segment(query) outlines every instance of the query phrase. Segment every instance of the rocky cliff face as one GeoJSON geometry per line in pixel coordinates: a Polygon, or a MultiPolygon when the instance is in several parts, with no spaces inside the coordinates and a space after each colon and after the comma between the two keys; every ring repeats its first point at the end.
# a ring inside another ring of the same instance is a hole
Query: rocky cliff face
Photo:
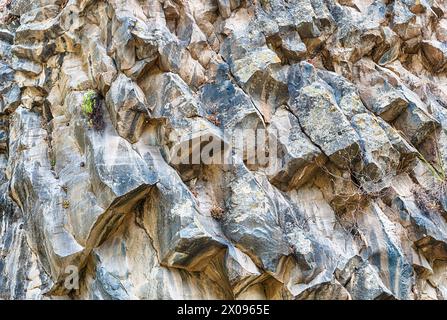
{"type": "Polygon", "coordinates": [[[435,0],[2,0],[0,31],[0,298],[7,299],[234,299],[447,299],[447,76],[447,1],[435,0]]]}

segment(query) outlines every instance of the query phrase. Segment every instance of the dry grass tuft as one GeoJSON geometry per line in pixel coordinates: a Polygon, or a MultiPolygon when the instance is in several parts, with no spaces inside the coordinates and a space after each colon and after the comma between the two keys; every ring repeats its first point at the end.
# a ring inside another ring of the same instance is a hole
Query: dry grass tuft
{"type": "Polygon", "coordinates": [[[222,219],[224,214],[224,210],[216,204],[214,204],[210,211],[211,212],[211,216],[215,219],[218,220],[222,219]]]}

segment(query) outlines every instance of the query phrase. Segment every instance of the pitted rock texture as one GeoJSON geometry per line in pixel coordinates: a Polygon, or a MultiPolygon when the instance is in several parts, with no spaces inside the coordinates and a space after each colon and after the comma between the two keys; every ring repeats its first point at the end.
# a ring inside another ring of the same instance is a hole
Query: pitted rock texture
{"type": "Polygon", "coordinates": [[[443,0],[82,0],[0,0],[0,299],[447,299],[447,1],[443,0]],[[175,161],[170,152],[192,144],[185,161],[207,148],[197,140],[211,138],[220,145],[231,145],[228,136],[244,129],[265,131],[278,159],[268,171],[264,164],[253,164],[250,153],[229,151],[230,163],[175,161]],[[89,116],[82,108],[90,94],[93,110],[89,116]]]}

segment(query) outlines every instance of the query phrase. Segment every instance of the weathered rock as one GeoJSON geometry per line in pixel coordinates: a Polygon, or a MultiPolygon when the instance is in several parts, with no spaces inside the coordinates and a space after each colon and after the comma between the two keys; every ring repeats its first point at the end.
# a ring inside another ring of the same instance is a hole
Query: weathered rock
{"type": "Polygon", "coordinates": [[[335,99],[338,105],[348,119],[350,119],[357,114],[366,112],[367,110],[363,104],[358,91],[356,87],[350,82],[345,78],[335,73],[322,70],[318,70],[318,76],[328,84],[332,90],[335,99]]]}
{"type": "Polygon", "coordinates": [[[34,62],[21,59],[15,59],[13,62],[12,66],[15,71],[25,72],[26,73],[30,73],[32,76],[40,74],[42,71],[42,66],[34,62]]]}
{"type": "Polygon", "coordinates": [[[377,118],[376,120],[385,132],[393,148],[397,150],[400,154],[400,169],[404,171],[410,168],[415,165],[415,161],[418,154],[418,151],[398,133],[398,131],[391,126],[380,118],[377,118]]]}
{"type": "MultiPolygon", "coordinates": [[[[253,26],[247,25],[248,29],[244,30],[237,28],[231,30],[231,37],[228,37],[223,44],[221,50],[221,54],[230,67],[232,74],[240,85],[243,87],[249,83],[251,77],[258,71],[263,71],[271,65],[279,64],[280,60],[274,51],[268,48],[264,35],[257,30],[253,30],[253,26]]],[[[245,13],[241,11],[240,14],[243,17],[249,17],[250,13],[245,13]]],[[[236,16],[233,18],[236,19],[240,17],[236,16]]]]}
{"type": "Polygon", "coordinates": [[[361,139],[360,143],[362,151],[362,160],[359,164],[355,174],[365,190],[370,191],[379,191],[389,185],[396,172],[399,162],[399,153],[394,148],[388,138],[387,134],[383,129],[375,118],[370,114],[365,113],[356,115],[350,121],[361,139]]]}
{"type": "Polygon", "coordinates": [[[37,114],[20,107],[14,113],[14,126],[10,133],[11,140],[9,149],[14,156],[9,159],[8,168],[9,174],[15,177],[11,182],[11,196],[23,212],[35,211],[40,213],[30,216],[27,223],[30,228],[40,231],[30,235],[29,239],[32,250],[37,253],[44,270],[51,275],[54,282],[58,282],[64,273],[67,266],[71,264],[77,264],[83,249],[76,241],[71,234],[64,229],[64,219],[62,203],[63,199],[57,180],[50,170],[51,166],[48,156],[48,147],[42,148],[38,145],[47,145],[44,140],[48,133],[40,126],[42,118],[37,114]],[[27,124],[28,130],[26,135],[20,134],[20,127],[27,124]],[[33,174],[33,168],[37,168],[39,174],[33,174]],[[20,165],[13,165],[17,160],[20,165]],[[32,198],[25,195],[32,194],[32,198]],[[47,188],[42,185],[52,186],[47,188]]]}
{"type": "Polygon", "coordinates": [[[262,116],[260,112],[253,103],[248,95],[244,93],[244,91],[228,79],[226,72],[229,67],[222,66],[220,70],[221,75],[218,76],[216,83],[205,85],[201,91],[201,99],[208,114],[216,116],[219,121],[221,127],[230,132],[237,128],[242,129],[256,129],[263,120],[262,116]]]}
{"type": "Polygon", "coordinates": [[[371,265],[367,262],[359,263],[355,267],[351,274],[350,278],[345,286],[353,299],[360,300],[389,300],[394,298],[392,294],[386,287],[378,276],[377,273],[371,265]]]}
{"type": "Polygon", "coordinates": [[[141,134],[145,121],[150,115],[149,111],[148,111],[144,94],[137,84],[134,83],[124,75],[120,74],[116,80],[112,84],[106,98],[106,103],[113,123],[120,135],[132,142],[136,142],[141,134]]]}
{"type": "Polygon", "coordinates": [[[269,128],[270,134],[270,139],[274,139],[278,145],[278,152],[276,162],[269,168],[272,183],[280,188],[291,189],[298,187],[306,182],[325,161],[325,157],[322,153],[308,138],[301,130],[298,120],[293,114],[283,107],[278,109],[273,117],[269,128]]]}
{"type": "Polygon", "coordinates": [[[270,122],[273,114],[277,108],[287,103],[289,99],[288,86],[289,66],[280,66],[274,65],[263,71],[258,71],[253,75],[249,84],[245,88],[245,90],[255,105],[257,110],[261,113],[265,122],[270,122]]]}
{"type": "Polygon", "coordinates": [[[419,144],[432,132],[439,126],[439,123],[423,109],[418,105],[412,102],[408,106],[404,113],[394,122],[395,128],[403,132],[405,136],[412,144],[417,146],[419,144]]]}
{"type": "Polygon", "coordinates": [[[331,161],[342,167],[348,166],[360,154],[359,137],[336,102],[333,95],[325,83],[320,82],[316,82],[302,88],[298,97],[291,106],[291,109],[298,118],[303,131],[309,136],[312,142],[318,146],[331,161]]]}
{"type": "Polygon", "coordinates": [[[225,257],[225,269],[227,273],[227,276],[235,296],[239,295],[241,292],[256,281],[261,281],[261,273],[259,269],[253,262],[248,255],[244,254],[243,252],[236,248],[229,247],[225,257]]]}
{"type": "Polygon", "coordinates": [[[169,267],[184,268],[191,271],[199,271],[204,269],[209,261],[225,244],[225,240],[218,230],[211,216],[206,216],[201,213],[193,196],[181,180],[176,172],[164,162],[159,150],[151,148],[139,150],[143,157],[150,167],[157,171],[157,184],[144,203],[143,210],[142,224],[151,237],[161,263],[169,267]]]}
{"type": "Polygon", "coordinates": [[[12,53],[18,57],[29,59],[33,61],[40,62],[44,62],[48,60],[50,56],[54,54],[55,49],[55,45],[46,43],[44,44],[34,44],[30,45],[20,44],[16,44],[12,46],[12,53]]]}
{"type": "Polygon", "coordinates": [[[447,63],[447,47],[444,43],[437,41],[423,41],[421,45],[421,49],[426,62],[427,62],[429,68],[430,68],[436,73],[444,71],[447,63]]]}
{"type": "Polygon", "coordinates": [[[272,273],[277,273],[281,258],[290,254],[290,249],[285,237],[280,228],[276,211],[273,202],[252,174],[241,164],[235,166],[235,168],[231,175],[229,184],[230,194],[227,205],[228,215],[225,216],[223,223],[223,231],[228,238],[238,244],[242,250],[250,256],[258,266],[272,273]]]}
{"type": "Polygon", "coordinates": [[[80,297],[86,299],[103,299],[108,300],[127,299],[228,299],[232,296],[218,285],[209,275],[173,268],[167,268],[159,265],[157,253],[152,244],[152,240],[145,231],[135,220],[135,216],[129,216],[123,223],[117,231],[121,240],[111,239],[105,242],[95,250],[94,257],[92,264],[88,266],[89,274],[80,289],[80,297]],[[134,252],[140,252],[137,259],[133,254],[134,252]]]}
{"type": "Polygon", "coordinates": [[[0,0],[0,299],[447,299],[447,218],[446,175],[447,165],[446,4],[430,0],[360,1],[354,0],[184,1],[0,0]]]}
{"type": "Polygon", "coordinates": [[[85,43],[83,46],[87,55],[87,59],[93,78],[97,83],[98,87],[104,95],[107,92],[111,85],[113,80],[116,78],[117,74],[115,63],[112,58],[108,55],[105,47],[101,45],[100,38],[100,31],[97,27],[89,25],[85,29],[85,34],[89,35],[84,39],[85,43]]]}
{"type": "Polygon", "coordinates": [[[408,105],[408,102],[404,95],[396,88],[399,84],[396,76],[393,75],[389,70],[382,69],[369,60],[361,60],[354,65],[354,78],[359,87],[360,95],[367,108],[375,114],[380,116],[386,121],[392,121],[404,111],[408,105]]]}
{"type": "Polygon", "coordinates": [[[412,13],[405,3],[405,1],[398,0],[394,2],[393,7],[393,29],[403,40],[407,40],[413,38],[417,36],[421,33],[421,29],[416,23],[416,14],[412,13]]]}
{"type": "Polygon", "coordinates": [[[399,55],[400,47],[400,40],[397,34],[388,27],[384,27],[382,30],[383,38],[383,42],[379,46],[374,49],[373,58],[378,64],[382,66],[387,64],[397,59],[399,55]]]}

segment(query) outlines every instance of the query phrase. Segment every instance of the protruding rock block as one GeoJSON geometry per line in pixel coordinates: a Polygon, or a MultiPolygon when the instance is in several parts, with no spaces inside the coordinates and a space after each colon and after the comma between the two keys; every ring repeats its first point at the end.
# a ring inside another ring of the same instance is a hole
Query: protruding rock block
{"type": "Polygon", "coordinates": [[[404,40],[412,39],[421,34],[421,26],[416,23],[416,14],[412,13],[406,4],[409,1],[396,0],[393,4],[393,10],[392,27],[395,32],[404,40]]]}
{"type": "Polygon", "coordinates": [[[392,121],[398,117],[405,109],[409,103],[405,96],[399,89],[399,81],[396,75],[392,74],[392,72],[384,69],[376,65],[373,61],[366,59],[362,59],[354,65],[353,79],[359,88],[360,95],[367,108],[375,114],[381,117],[386,121],[392,121]]]}
{"type": "Polygon", "coordinates": [[[278,152],[274,161],[269,168],[272,183],[282,189],[292,189],[298,187],[306,182],[325,161],[325,157],[319,148],[314,145],[302,131],[297,118],[289,111],[282,106],[276,112],[272,119],[269,129],[271,140],[275,140],[278,152]]]}
{"type": "Polygon", "coordinates": [[[260,269],[254,264],[250,257],[235,247],[229,246],[226,253],[224,260],[224,267],[229,281],[235,296],[239,295],[244,289],[253,284],[262,280],[261,273],[260,269]]]}
{"type": "Polygon", "coordinates": [[[408,107],[403,114],[398,117],[394,123],[395,128],[400,131],[404,133],[406,139],[408,139],[412,144],[416,146],[422,142],[431,133],[439,126],[439,123],[422,108],[414,103],[410,103],[408,107]]]}
{"type": "Polygon", "coordinates": [[[211,216],[204,215],[200,210],[193,196],[181,180],[179,175],[165,162],[157,148],[142,148],[139,152],[150,168],[156,173],[157,183],[144,203],[142,223],[154,242],[161,263],[165,266],[186,269],[192,271],[199,271],[204,269],[211,258],[224,248],[226,241],[218,229],[216,223],[211,216]]]}
{"type": "Polygon", "coordinates": [[[249,95],[256,108],[261,114],[266,123],[269,123],[273,114],[278,107],[287,104],[289,99],[288,86],[288,79],[290,66],[274,65],[265,70],[256,72],[251,79],[251,80],[244,90],[247,96],[247,99],[249,95]]]}
{"type": "Polygon", "coordinates": [[[246,31],[247,33],[238,34],[240,33],[233,34],[231,42],[229,38],[223,43],[221,50],[221,54],[230,67],[232,75],[233,75],[238,83],[243,87],[249,84],[251,78],[256,72],[265,70],[272,65],[279,64],[281,61],[277,54],[266,45],[265,37],[257,31],[253,30],[251,34],[246,31]]]}
{"type": "Polygon", "coordinates": [[[373,58],[375,62],[381,66],[387,65],[397,59],[399,55],[401,47],[400,39],[396,33],[388,27],[383,27],[381,31],[382,31],[383,42],[374,50],[373,58]]]}
{"type": "Polygon", "coordinates": [[[447,46],[445,43],[434,40],[424,40],[421,45],[421,49],[424,58],[429,69],[436,73],[439,73],[445,70],[447,66],[447,46]]]}
{"type": "Polygon", "coordinates": [[[228,67],[222,66],[219,72],[223,72],[215,83],[205,85],[200,92],[200,99],[203,103],[203,107],[207,114],[216,116],[220,126],[229,133],[233,132],[236,128],[241,129],[257,129],[262,123],[262,116],[248,95],[232,81],[227,78],[228,67]]]}
{"type": "Polygon", "coordinates": [[[114,61],[107,53],[107,49],[100,43],[101,36],[100,29],[94,25],[89,25],[85,27],[85,34],[88,34],[88,37],[85,37],[82,46],[87,54],[88,59],[86,59],[88,63],[94,80],[95,80],[99,90],[104,95],[106,94],[113,82],[117,76],[117,69],[114,61]]]}
{"type": "Polygon", "coordinates": [[[252,260],[260,267],[269,272],[274,273],[278,270],[281,259],[291,253],[287,240],[278,223],[278,219],[274,204],[272,200],[252,174],[242,164],[238,164],[229,175],[230,180],[229,185],[230,191],[226,213],[222,223],[222,227],[225,234],[230,240],[237,244],[240,249],[249,255],[252,260]]]}
{"type": "Polygon", "coordinates": [[[362,259],[358,256],[350,260],[343,272],[351,274],[346,283],[341,282],[348,291],[353,299],[358,300],[395,300],[396,298],[389,289],[385,286],[377,273],[376,269],[366,261],[362,261],[362,259]]]}
{"type": "Polygon", "coordinates": [[[112,122],[120,135],[132,142],[137,141],[142,131],[146,119],[148,119],[150,115],[144,94],[140,87],[123,74],[120,74],[116,80],[112,84],[106,98],[106,102],[111,118],[112,122]]]}
{"type": "Polygon", "coordinates": [[[348,119],[351,119],[354,115],[367,112],[367,110],[364,105],[359,95],[358,89],[356,87],[352,82],[348,81],[345,77],[341,76],[336,73],[323,70],[316,70],[318,77],[326,82],[329,86],[338,105],[348,119]]]}
{"type": "Polygon", "coordinates": [[[405,138],[401,136],[398,131],[382,119],[380,118],[375,119],[385,132],[393,148],[397,150],[400,154],[400,158],[399,171],[405,171],[411,169],[415,165],[415,161],[418,155],[418,150],[408,142],[405,138]]]}
{"type": "Polygon", "coordinates": [[[15,42],[20,43],[25,43],[28,41],[32,41],[37,42],[42,41],[46,39],[54,39],[61,35],[64,31],[61,26],[58,18],[54,18],[39,22],[35,22],[21,25],[16,31],[15,38],[15,42]]]}
{"type": "Polygon", "coordinates": [[[380,125],[378,121],[371,114],[365,113],[356,115],[351,119],[351,123],[361,139],[360,143],[362,151],[362,161],[357,164],[358,168],[355,172],[355,174],[365,190],[370,191],[379,191],[389,185],[399,165],[400,154],[392,145],[388,138],[387,134],[380,125]]]}
{"type": "Polygon", "coordinates": [[[323,82],[316,82],[302,88],[299,96],[291,107],[291,109],[297,117],[305,134],[310,138],[313,143],[320,147],[326,156],[337,165],[341,167],[348,167],[360,154],[360,140],[357,134],[350,124],[343,112],[337,104],[331,92],[323,82]]]}
{"type": "Polygon", "coordinates": [[[27,73],[31,75],[32,76],[39,75],[42,71],[43,70],[42,65],[39,64],[28,60],[22,59],[13,59],[12,68],[16,71],[27,73]]]}
{"type": "Polygon", "coordinates": [[[4,63],[0,63],[0,113],[8,113],[12,112],[20,105],[21,99],[21,89],[17,84],[12,82],[14,78],[14,70],[4,63]]]}
{"type": "Polygon", "coordinates": [[[78,265],[82,258],[83,248],[64,227],[65,217],[63,205],[63,197],[57,180],[50,170],[51,166],[48,156],[48,146],[46,142],[47,133],[41,126],[41,116],[22,107],[18,107],[14,113],[13,120],[14,124],[10,132],[10,144],[9,148],[14,155],[9,159],[10,163],[17,162],[10,170],[14,177],[11,181],[11,196],[23,212],[31,212],[36,213],[27,217],[29,229],[40,230],[29,235],[29,241],[31,248],[39,257],[40,262],[45,270],[55,282],[61,281],[66,267],[70,265],[78,265]],[[27,129],[25,133],[20,130],[26,125],[27,129]]]}
{"type": "Polygon", "coordinates": [[[408,225],[408,235],[416,247],[420,249],[422,253],[429,259],[441,259],[443,260],[447,258],[447,225],[443,217],[435,210],[429,210],[429,203],[418,203],[414,197],[407,198],[399,195],[393,201],[393,206],[399,213],[403,223],[408,225]]]}

